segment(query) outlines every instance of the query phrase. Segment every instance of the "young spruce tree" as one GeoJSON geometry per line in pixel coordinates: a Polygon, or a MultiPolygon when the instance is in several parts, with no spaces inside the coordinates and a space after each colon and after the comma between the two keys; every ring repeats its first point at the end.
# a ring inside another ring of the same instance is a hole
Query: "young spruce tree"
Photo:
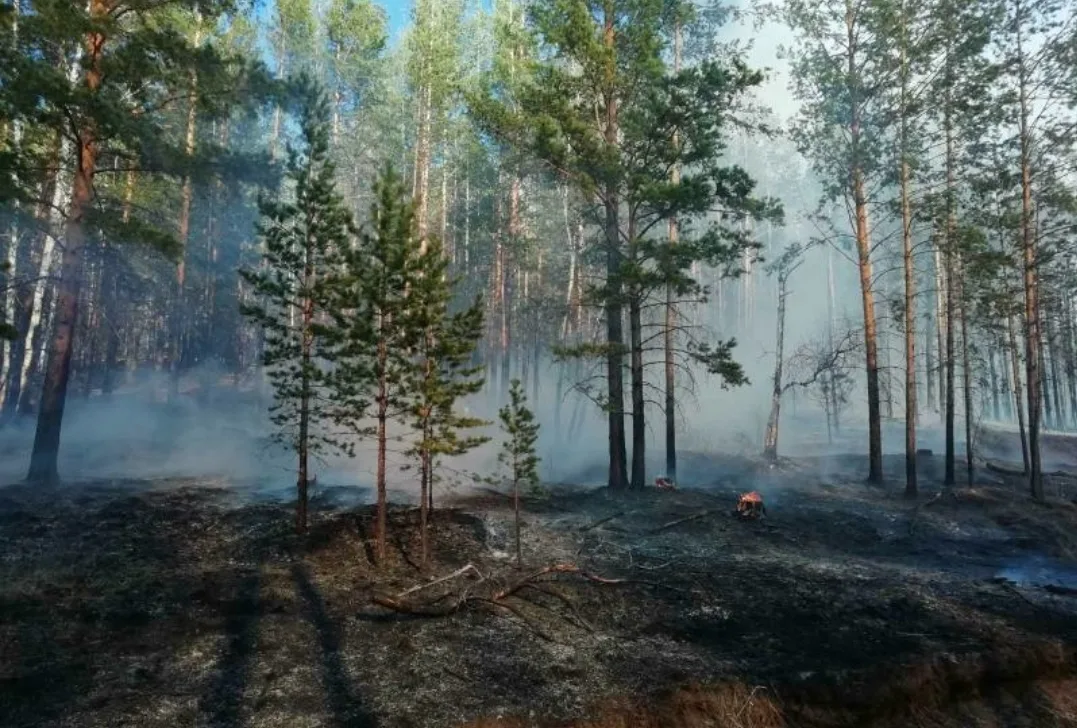
{"type": "Polygon", "coordinates": [[[333,397],[328,365],[337,354],[323,324],[333,305],[334,274],[351,243],[353,227],[351,216],[334,186],[335,167],[329,158],[330,117],[328,104],[321,91],[307,88],[302,108],[302,130],[303,150],[289,149],[285,189],[274,199],[260,199],[261,221],[257,228],[264,245],[263,266],[256,270],[241,270],[242,277],[250,284],[259,303],[244,307],[243,313],[263,328],[265,335],[264,362],[276,399],[270,409],[271,419],[278,429],[273,438],[295,451],[298,459],[296,528],[301,533],[306,530],[310,455],[326,451],[352,452],[350,446],[333,435],[332,423],[338,418],[339,406],[333,397]]]}
{"type": "Polygon", "coordinates": [[[520,380],[514,379],[511,383],[509,404],[499,410],[500,427],[506,436],[498,460],[509,469],[513,493],[517,566],[522,568],[522,562],[520,510],[520,493],[523,486],[535,491],[539,484],[538,466],[539,458],[536,454],[536,446],[540,426],[528,406],[520,380]]]}

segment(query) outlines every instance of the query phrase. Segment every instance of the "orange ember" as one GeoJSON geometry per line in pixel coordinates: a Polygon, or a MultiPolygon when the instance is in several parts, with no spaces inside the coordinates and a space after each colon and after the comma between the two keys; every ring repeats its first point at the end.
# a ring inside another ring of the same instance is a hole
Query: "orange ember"
{"type": "Polygon", "coordinates": [[[661,490],[675,490],[675,485],[672,479],[665,477],[658,477],[655,481],[656,487],[661,490]]]}
{"type": "Polygon", "coordinates": [[[736,512],[739,516],[745,518],[758,518],[764,515],[766,511],[761,494],[755,491],[741,494],[738,500],[736,512]]]}

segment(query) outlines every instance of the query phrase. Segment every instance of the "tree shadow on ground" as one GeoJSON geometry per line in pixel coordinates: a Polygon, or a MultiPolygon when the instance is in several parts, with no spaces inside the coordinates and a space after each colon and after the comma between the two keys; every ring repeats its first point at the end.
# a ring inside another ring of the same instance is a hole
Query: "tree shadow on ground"
{"type": "Polygon", "coordinates": [[[200,712],[207,717],[208,724],[214,728],[238,728],[242,723],[242,705],[257,647],[257,626],[261,613],[259,594],[262,580],[259,568],[240,571],[235,577],[235,596],[223,603],[225,643],[218,665],[215,677],[200,702],[200,712]]]}
{"type": "MultiPolygon", "coordinates": [[[[210,523],[212,492],[175,489],[149,491],[144,483],[109,482],[68,484],[45,492],[21,484],[0,490],[0,549],[10,558],[0,570],[0,724],[6,728],[29,728],[49,724],[118,724],[149,708],[153,690],[166,683],[180,703],[198,692],[200,677],[177,667],[177,656],[189,647],[201,621],[216,619],[206,592],[204,566],[206,545],[193,544],[190,531],[212,529],[222,543],[235,536],[228,523],[210,523]]],[[[257,574],[239,576],[242,604],[257,597],[257,574]]],[[[227,573],[221,575],[224,590],[236,589],[227,573]]]]}
{"type": "Polygon", "coordinates": [[[315,629],[320,650],[320,666],[321,678],[333,726],[337,728],[376,728],[377,722],[352,687],[352,682],[343,659],[342,631],[330,615],[324,600],[314,583],[306,566],[296,563],[292,568],[292,576],[298,593],[302,600],[302,609],[305,617],[315,629]]]}

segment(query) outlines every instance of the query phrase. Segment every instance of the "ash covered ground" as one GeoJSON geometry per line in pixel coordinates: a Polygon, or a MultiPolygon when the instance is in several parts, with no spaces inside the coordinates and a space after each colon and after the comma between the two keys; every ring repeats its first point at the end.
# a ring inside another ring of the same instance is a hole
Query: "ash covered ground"
{"type": "Polygon", "coordinates": [[[484,491],[442,502],[433,522],[433,559],[426,573],[417,566],[416,512],[403,504],[391,512],[391,563],[379,573],[371,567],[372,513],[341,488],[321,487],[307,538],[293,536],[290,503],[251,501],[224,479],[99,480],[45,490],[14,484],[0,490],[0,727],[220,727],[585,725],[598,726],[1077,725],[1077,506],[1077,480],[1055,479],[1050,505],[1032,505],[1019,479],[985,472],[981,483],[942,494],[927,461],[921,499],[913,503],[901,497],[902,458],[887,458],[887,486],[865,486],[863,457],[796,458],[771,466],[746,458],[686,456],[681,490],[623,495],[562,485],[524,503],[523,571],[514,568],[510,501],[484,491]],[[742,522],[731,515],[737,494],[751,487],[765,494],[768,516],[759,522],[742,522]],[[375,594],[412,606],[460,607],[447,616],[405,614],[373,604],[375,594]],[[542,575],[495,604],[488,598],[552,564],[571,564],[587,572],[542,575]],[[443,582],[430,582],[471,564],[475,568],[443,582]]]}

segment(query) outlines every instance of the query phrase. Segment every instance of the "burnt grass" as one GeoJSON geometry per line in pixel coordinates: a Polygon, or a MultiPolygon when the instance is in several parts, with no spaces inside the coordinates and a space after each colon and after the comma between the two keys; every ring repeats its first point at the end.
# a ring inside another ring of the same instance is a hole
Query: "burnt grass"
{"type": "Polygon", "coordinates": [[[416,510],[393,507],[389,564],[372,568],[372,510],[334,507],[331,487],[317,495],[309,534],[294,536],[290,504],[239,502],[226,483],[183,479],[74,483],[44,490],[15,483],[0,490],[0,727],[230,727],[532,725],[663,725],[1077,725],[1077,595],[996,579],[999,569],[1033,556],[1077,567],[1077,508],[1065,499],[1033,505],[1016,479],[985,475],[984,483],[943,493],[929,479],[918,502],[904,500],[898,480],[871,487],[860,480],[861,459],[782,461],[778,466],[697,458],[693,470],[719,474],[673,493],[654,491],[625,495],[562,486],[524,502],[524,571],[514,569],[510,502],[503,496],[485,491],[441,503],[432,524],[432,558],[427,570],[420,568],[416,510]],[[372,594],[394,595],[472,563],[473,572],[400,598],[410,604],[450,604],[462,594],[487,595],[539,568],[565,562],[620,583],[604,584],[573,573],[543,576],[499,606],[475,600],[447,617],[400,614],[372,604],[372,594]],[[738,521],[731,513],[738,492],[753,483],[767,496],[768,516],[759,522],[738,521]]]}

